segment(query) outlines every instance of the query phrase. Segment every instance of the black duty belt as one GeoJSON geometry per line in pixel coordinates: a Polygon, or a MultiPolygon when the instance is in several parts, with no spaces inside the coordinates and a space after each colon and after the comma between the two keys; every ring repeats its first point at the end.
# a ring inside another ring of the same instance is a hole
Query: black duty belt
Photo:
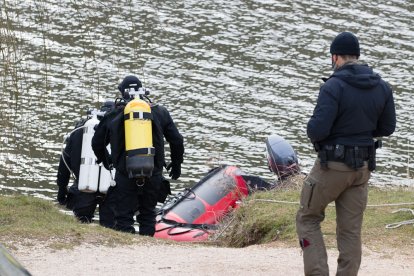
{"type": "MultiPolygon", "coordinates": [[[[340,162],[345,164],[351,168],[355,169],[355,170],[364,166],[364,161],[372,160],[369,163],[373,164],[373,168],[375,165],[372,161],[373,159],[375,163],[375,149],[372,147],[351,146],[339,145],[324,145],[318,152],[318,157],[320,158],[321,168],[328,168],[327,162],[330,161],[340,162]]],[[[371,171],[372,166],[370,166],[371,171]]]]}
{"type": "Polygon", "coordinates": [[[352,158],[358,158],[364,160],[362,161],[367,161],[369,158],[369,147],[352,146],[348,146],[336,145],[334,146],[323,146],[323,150],[324,149],[326,153],[327,161],[330,161],[343,162],[352,158]]]}
{"type": "Polygon", "coordinates": [[[314,144],[315,149],[318,153],[318,156],[320,160],[321,168],[326,170],[328,167],[328,161],[332,161],[341,162],[345,164],[351,168],[356,169],[363,167],[366,161],[368,161],[368,169],[371,171],[375,170],[376,166],[376,149],[383,147],[381,139],[373,142],[371,146],[356,146],[334,145],[320,145],[317,143],[314,144]]]}

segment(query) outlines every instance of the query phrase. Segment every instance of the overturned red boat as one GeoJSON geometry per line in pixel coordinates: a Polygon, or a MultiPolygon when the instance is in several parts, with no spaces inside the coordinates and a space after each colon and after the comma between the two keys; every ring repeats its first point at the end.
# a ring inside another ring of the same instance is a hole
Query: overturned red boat
{"type": "MultiPolygon", "coordinates": [[[[235,166],[221,166],[212,170],[191,188],[171,198],[160,208],[158,218],[157,216],[156,231],[154,237],[179,241],[205,241],[217,228],[218,224],[222,218],[232,210],[238,207],[239,202],[250,193],[259,190],[268,190],[275,187],[278,183],[268,183],[259,177],[245,174],[242,170],[235,166]]],[[[266,141],[267,157],[268,167],[277,177],[280,180],[299,171],[299,168],[296,155],[292,147],[281,137],[277,135],[270,135],[266,141]]]]}
{"type": "Polygon", "coordinates": [[[201,241],[206,240],[211,233],[215,230],[220,219],[232,209],[236,208],[239,200],[249,194],[249,190],[248,185],[242,175],[243,173],[240,169],[234,166],[223,166],[212,170],[193,187],[180,194],[162,207],[159,213],[155,236],[157,238],[169,239],[179,241],[201,241]]]}

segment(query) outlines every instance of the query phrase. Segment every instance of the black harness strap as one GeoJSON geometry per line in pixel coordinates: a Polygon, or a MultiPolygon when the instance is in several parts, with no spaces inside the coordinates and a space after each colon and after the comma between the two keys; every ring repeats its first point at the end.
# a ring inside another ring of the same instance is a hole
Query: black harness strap
{"type": "Polygon", "coordinates": [[[130,113],[126,114],[124,114],[124,120],[129,120],[131,118],[131,114],[132,113],[132,119],[140,119],[149,120],[153,120],[153,116],[152,113],[148,112],[131,112],[130,113]]]}
{"type": "Polygon", "coordinates": [[[138,155],[155,155],[155,149],[154,147],[150,147],[148,148],[142,148],[130,150],[127,151],[127,156],[138,155]]]}

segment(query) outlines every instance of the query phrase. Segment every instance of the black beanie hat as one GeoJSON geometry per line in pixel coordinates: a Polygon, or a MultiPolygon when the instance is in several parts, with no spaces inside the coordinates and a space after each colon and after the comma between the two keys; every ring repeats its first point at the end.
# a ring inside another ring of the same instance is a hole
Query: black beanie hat
{"type": "Polygon", "coordinates": [[[354,55],[359,57],[360,55],[360,51],[359,42],[357,38],[353,33],[349,32],[342,32],[335,37],[331,44],[330,48],[330,52],[333,56],[333,54],[342,55],[354,55]]]}
{"type": "Polygon", "coordinates": [[[106,112],[112,110],[115,106],[115,102],[110,100],[106,101],[105,101],[102,106],[101,105],[100,111],[102,111],[106,112]]]}
{"type": "Polygon", "coordinates": [[[138,90],[138,88],[142,87],[142,83],[141,82],[137,77],[130,75],[131,76],[126,76],[123,80],[119,85],[118,88],[122,95],[124,95],[125,89],[128,88],[134,88],[134,90],[138,90]]]}

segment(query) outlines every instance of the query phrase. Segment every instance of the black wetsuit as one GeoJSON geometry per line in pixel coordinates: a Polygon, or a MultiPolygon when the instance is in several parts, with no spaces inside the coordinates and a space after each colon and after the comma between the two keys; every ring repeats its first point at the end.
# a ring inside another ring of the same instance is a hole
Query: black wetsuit
{"type": "Polygon", "coordinates": [[[158,201],[163,202],[169,191],[169,182],[164,179],[162,172],[165,165],[164,146],[163,135],[169,143],[171,154],[171,161],[180,164],[183,162],[183,155],[184,151],[183,138],[177,129],[168,111],[164,107],[157,105],[151,105],[151,112],[153,116],[152,129],[153,145],[155,149],[154,168],[151,178],[141,188],[137,183],[135,178],[128,178],[128,174],[126,168],[126,158],[124,128],[124,118],[123,111],[126,103],[120,103],[113,111],[105,116],[97,127],[92,142],[92,147],[99,161],[102,161],[107,168],[112,164],[116,171],[115,179],[116,183],[116,187],[110,187],[108,192],[111,202],[116,202],[115,215],[115,224],[114,229],[125,232],[135,233],[134,222],[134,214],[138,210],[137,220],[139,224],[139,234],[144,235],[153,236],[155,232],[156,205],[158,201]],[[105,147],[110,143],[111,147],[111,160],[105,157],[105,147]]]}
{"type": "MultiPolygon", "coordinates": [[[[66,141],[66,146],[60,160],[57,176],[57,182],[60,194],[67,193],[67,197],[66,202],[63,198],[59,200],[61,204],[64,203],[68,209],[72,210],[77,218],[81,221],[87,223],[91,222],[97,205],[99,204],[99,218],[100,224],[106,227],[113,227],[114,221],[112,207],[105,201],[105,195],[98,192],[96,193],[89,193],[78,191],[78,183],[81,159],[83,132],[83,128],[74,131],[66,141]],[[70,169],[76,178],[73,185],[70,187],[68,192],[66,193],[71,173],[70,169]],[[65,163],[69,166],[70,170],[68,168],[65,163]]],[[[80,121],[75,128],[82,127],[85,121],[80,121]]]]}

